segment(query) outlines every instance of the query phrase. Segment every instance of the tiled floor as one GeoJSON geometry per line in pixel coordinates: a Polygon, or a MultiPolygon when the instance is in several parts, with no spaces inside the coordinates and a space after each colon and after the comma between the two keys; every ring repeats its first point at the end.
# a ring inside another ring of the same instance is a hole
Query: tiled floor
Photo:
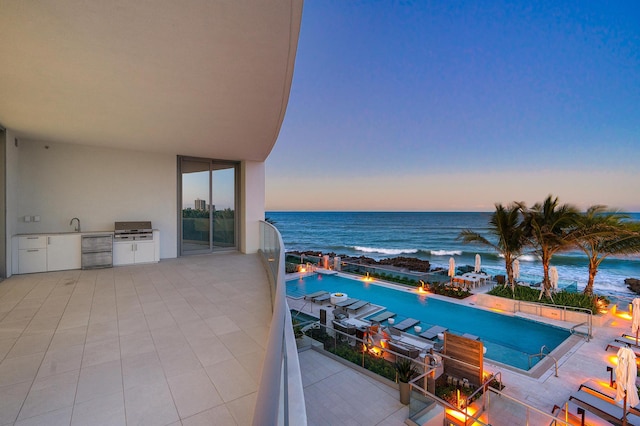
{"type": "Polygon", "coordinates": [[[245,425],[251,423],[271,315],[270,292],[264,268],[258,256],[234,253],[167,260],[157,264],[88,271],[70,271],[13,276],[0,284],[0,425],[245,425]]]}

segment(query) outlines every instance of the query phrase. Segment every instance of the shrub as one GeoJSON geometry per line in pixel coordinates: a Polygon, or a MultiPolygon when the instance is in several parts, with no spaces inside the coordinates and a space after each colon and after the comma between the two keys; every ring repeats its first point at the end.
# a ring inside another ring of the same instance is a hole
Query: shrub
{"type": "MultiPolygon", "coordinates": [[[[583,308],[591,310],[592,314],[598,313],[598,304],[599,296],[563,291],[558,292],[553,295],[553,301],[544,295],[539,301],[540,290],[526,286],[516,285],[513,294],[510,286],[497,286],[488,292],[489,295],[530,302],[537,302],[547,304],[553,304],[571,307],[583,308]]],[[[602,298],[605,304],[609,304],[607,298],[602,298]]]]}

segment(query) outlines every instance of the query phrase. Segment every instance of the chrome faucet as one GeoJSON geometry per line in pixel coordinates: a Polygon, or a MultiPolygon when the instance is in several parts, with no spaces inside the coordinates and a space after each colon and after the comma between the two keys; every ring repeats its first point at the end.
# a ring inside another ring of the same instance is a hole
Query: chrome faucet
{"type": "Polygon", "coordinates": [[[77,222],[77,227],[75,227],[75,232],[81,232],[81,227],[79,218],[75,217],[73,218],[72,218],[69,224],[70,226],[72,225],[74,220],[78,221],[77,222]]]}

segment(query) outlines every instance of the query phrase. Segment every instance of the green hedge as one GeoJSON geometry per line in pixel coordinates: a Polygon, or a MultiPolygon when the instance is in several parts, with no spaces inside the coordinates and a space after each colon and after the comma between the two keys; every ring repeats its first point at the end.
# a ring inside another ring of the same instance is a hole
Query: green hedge
{"type": "Polygon", "coordinates": [[[589,309],[594,314],[598,314],[598,301],[602,300],[605,305],[609,303],[606,298],[595,295],[589,295],[582,293],[578,293],[563,291],[553,294],[553,301],[544,295],[539,301],[540,290],[526,286],[516,285],[514,294],[510,288],[512,287],[499,285],[490,290],[488,294],[495,296],[530,302],[537,302],[547,304],[551,304],[589,309]]]}

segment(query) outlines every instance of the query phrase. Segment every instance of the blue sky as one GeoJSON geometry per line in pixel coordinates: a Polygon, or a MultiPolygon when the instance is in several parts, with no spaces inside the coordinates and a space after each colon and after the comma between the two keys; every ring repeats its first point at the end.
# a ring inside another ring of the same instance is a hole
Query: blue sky
{"type": "Polygon", "coordinates": [[[594,204],[605,204],[631,211],[640,211],[640,3],[636,1],[598,2],[570,1],[556,2],[353,1],[307,0],[304,7],[293,82],[287,111],[277,143],[266,163],[267,210],[489,211],[496,202],[524,201],[533,204],[551,194],[582,208],[594,204]]]}

